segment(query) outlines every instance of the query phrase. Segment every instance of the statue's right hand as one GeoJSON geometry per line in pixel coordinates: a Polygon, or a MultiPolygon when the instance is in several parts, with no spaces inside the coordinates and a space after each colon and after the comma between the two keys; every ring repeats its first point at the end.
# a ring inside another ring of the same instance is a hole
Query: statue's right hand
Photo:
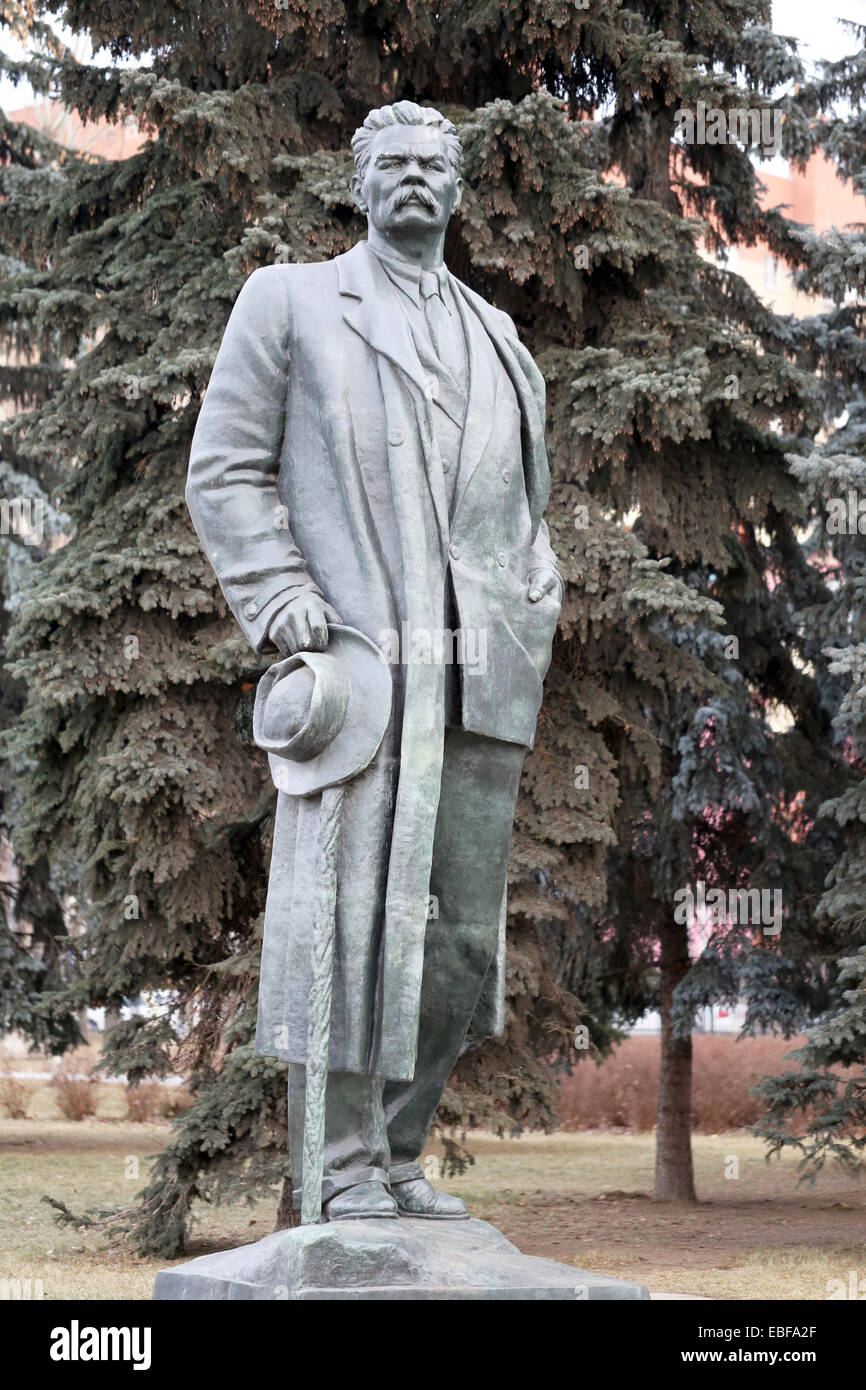
{"type": "Polygon", "coordinates": [[[328,623],[340,623],[341,619],[334,609],[321,598],[312,594],[301,594],[281,609],[269,625],[268,636],[284,657],[300,651],[324,651],[327,647],[329,638],[328,623]]]}

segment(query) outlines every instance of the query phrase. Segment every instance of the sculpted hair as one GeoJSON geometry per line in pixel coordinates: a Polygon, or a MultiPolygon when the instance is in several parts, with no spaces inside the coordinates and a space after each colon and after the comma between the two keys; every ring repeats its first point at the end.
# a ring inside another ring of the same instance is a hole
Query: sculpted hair
{"type": "Polygon", "coordinates": [[[363,178],[369,160],[372,141],[378,131],[399,125],[438,127],[444,139],[449,160],[455,171],[459,175],[462,157],[462,147],[455,125],[434,108],[420,106],[408,99],[370,111],[361,127],[356,130],[351,142],[356,173],[363,178]]]}

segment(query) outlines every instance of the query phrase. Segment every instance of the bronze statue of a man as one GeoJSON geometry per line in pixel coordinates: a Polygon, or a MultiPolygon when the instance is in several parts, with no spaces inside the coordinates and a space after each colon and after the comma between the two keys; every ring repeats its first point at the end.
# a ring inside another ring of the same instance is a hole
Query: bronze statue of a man
{"type": "MultiPolygon", "coordinates": [[[[435,1111],[470,1026],[477,1036],[502,1031],[505,889],[509,846],[522,763],[532,741],[563,590],[543,519],[550,479],[544,443],[544,383],[509,318],[456,279],[442,262],[446,227],[461,198],[460,145],[455,127],[436,110],[404,101],[372,111],[354,137],[354,200],[368,220],[368,239],[330,262],[269,266],[247,280],[231,315],[198,421],[189,467],[188,507],[229,606],[254,649],[283,654],[324,652],[344,626],[372,640],[391,662],[390,715],[377,754],[343,786],[335,874],[324,1134],[323,1215],[330,1220],[382,1217],[464,1218],[464,1204],[427,1183],[419,1161],[435,1111]]],[[[326,791],[279,791],[263,950],[256,1050],[290,1062],[289,1121],[296,1202],[300,1194],[310,999],[315,990],[313,948],[326,791]]],[[[309,756],[287,729],[287,759],[309,756]]]]}

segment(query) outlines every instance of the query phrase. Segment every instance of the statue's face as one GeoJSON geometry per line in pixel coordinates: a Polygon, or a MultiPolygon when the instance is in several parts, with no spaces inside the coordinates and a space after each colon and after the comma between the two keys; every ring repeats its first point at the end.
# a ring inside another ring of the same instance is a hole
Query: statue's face
{"type": "Polygon", "coordinates": [[[443,136],[435,126],[394,126],[377,132],[372,141],[369,160],[362,179],[356,174],[352,180],[352,191],[358,206],[375,228],[385,234],[428,229],[432,233],[442,233],[462,196],[462,182],[450,162],[443,136]]]}

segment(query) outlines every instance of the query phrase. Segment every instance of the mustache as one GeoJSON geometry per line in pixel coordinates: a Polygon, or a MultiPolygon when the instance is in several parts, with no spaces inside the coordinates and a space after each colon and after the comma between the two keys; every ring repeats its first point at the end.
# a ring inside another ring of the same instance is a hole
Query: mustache
{"type": "Polygon", "coordinates": [[[404,188],[398,189],[392,197],[389,206],[389,212],[395,212],[409,202],[416,200],[431,213],[436,213],[438,209],[437,199],[425,187],[418,185],[413,185],[404,188]]]}

